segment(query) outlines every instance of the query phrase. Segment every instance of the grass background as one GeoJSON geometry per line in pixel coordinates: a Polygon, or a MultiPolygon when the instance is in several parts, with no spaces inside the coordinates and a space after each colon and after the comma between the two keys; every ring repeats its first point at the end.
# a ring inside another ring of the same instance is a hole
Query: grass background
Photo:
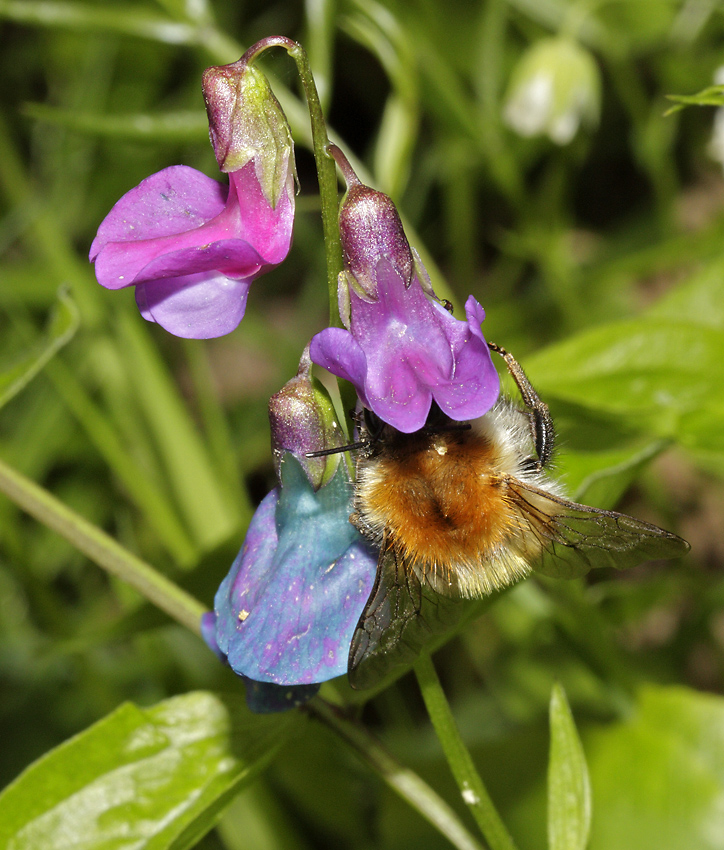
{"type": "MultiPolygon", "coordinates": [[[[254,285],[240,330],[211,342],[180,341],[139,319],[131,291],[106,292],[96,284],[86,256],[96,228],[117,198],[153,171],[181,162],[216,175],[199,89],[203,68],[230,61],[266,34],[299,39],[310,55],[334,139],[359,162],[367,179],[396,200],[439,291],[460,305],[470,292],[486,307],[485,335],[515,353],[554,413],[560,432],[559,472],[576,498],[659,523],[689,539],[693,551],[684,561],[643,565],[627,574],[598,573],[581,582],[529,581],[499,598],[469,630],[438,653],[436,662],[465,738],[520,848],[542,847],[545,836],[546,709],[554,681],[563,682],[579,725],[593,778],[594,818],[590,848],[721,848],[724,781],[724,648],[722,507],[724,496],[724,178],[709,149],[715,110],[695,106],[665,117],[667,94],[690,94],[709,86],[724,57],[721,5],[706,0],[574,3],[557,0],[269,2],[0,0],[0,343],[1,457],[208,603],[239,547],[253,507],[273,484],[265,402],[295,372],[299,353],[327,316],[324,258],[309,132],[293,63],[282,53],[264,62],[296,134],[301,189],[293,249],[286,263],[254,285]],[[528,47],[564,28],[592,53],[602,76],[601,124],[561,149],[544,138],[521,139],[502,125],[502,102],[513,69],[528,47]],[[19,393],[10,378],[33,363],[44,368],[19,393]],[[78,328],[59,353],[44,364],[48,346],[71,331],[78,310],[78,328]]],[[[0,785],[11,781],[28,763],[129,700],[145,706],[192,689],[234,687],[198,639],[176,626],[3,498],[0,502],[0,785]]],[[[309,723],[295,733],[261,779],[237,798],[217,829],[200,840],[203,848],[445,847],[446,841],[366,773],[329,734],[309,723]]],[[[364,718],[395,754],[453,801],[455,793],[412,680],[408,676],[365,706],[364,718]]]]}

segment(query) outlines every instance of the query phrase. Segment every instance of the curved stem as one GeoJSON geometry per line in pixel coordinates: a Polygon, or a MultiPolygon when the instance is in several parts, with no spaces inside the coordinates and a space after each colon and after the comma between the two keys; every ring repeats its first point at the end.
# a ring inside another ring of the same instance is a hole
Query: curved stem
{"type": "Polygon", "coordinates": [[[122,579],[171,617],[196,634],[200,634],[200,621],[206,607],[156,570],[127,551],[108,535],[63,504],[46,490],[33,482],[0,460],[0,490],[25,511],[58,533],[110,574],[122,579]]]}
{"type": "Polygon", "coordinates": [[[484,850],[483,845],[472,836],[460,821],[456,813],[413,771],[403,766],[361,725],[349,718],[337,708],[319,698],[314,698],[304,709],[326,725],[354,750],[357,754],[385,783],[443,835],[459,850],[484,850]]]}
{"type": "Polygon", "coordinates": [[[414,669],[428,713],[462,797],[492,850],[516,850],[513,840],[502,821],[461,737],[429,654],[424,652],[415,663],[414,669]]]}
{"type": "Polygon", "coordinates": [[[284,36],[271,36],[260,41],[248,50],[245,56],[251,61],[267,48],[274,46],[282,46],[296,63],[307,101],[312,131],[312,145],[318,176],[330,306],[330,326],[341,326],[337,296],[337,278],[343,266],[341,242],[338,225],[338,187],[335,163],[328,151],[329,139],[318,93],[306,52],[299,44],[284,36]]]}

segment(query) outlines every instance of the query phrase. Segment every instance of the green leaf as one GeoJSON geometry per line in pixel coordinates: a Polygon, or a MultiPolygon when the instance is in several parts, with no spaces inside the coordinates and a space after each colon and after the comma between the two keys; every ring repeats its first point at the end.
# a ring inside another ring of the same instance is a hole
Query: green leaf
{"type": "Polygon", "coordinates": [[[129,703],[47,754],[23,773],[0,797],[0,846],[15,850],[111,850],[163,850],[184,850],[194,845],[216,822],[233,795],[270,762],[298,715],[251,716],[240,701],[227,702],[208,692],[195,692],[164,701],[146,710],[129,703]]]}
{"type": "Polygon", "coordinates": [[[79,325],[79,314],[74,302],[65,288],[58,291],[58,299],[43,337],[33,345],[11,366],[0,371],[0,408],[25,387],[55,354],[61,348],[73,337],[79,325]]]}
{"type": "Polygon", "coordinates": [[[555,684],[550,703],[550,732],[551,738],[548,771],[548,850],[585,850],[590,832],[592,803],[589,777],[584,753],[564,690],[560,684],[555,684]]]}
{"type": "Polygon", "coordinates": [[[630,485],[637,477],[643,468],[664,450],[668,444],[665,440],[647,440],[644,444],[639,443],[619,449],[590,452],[578,452],[567,449],[562,457],[563,477],[575,501],[606,509],[613,508],[630,485]]]}
{"type": "MultiPolygon", "coordinates": [[[[645,314],[650,318],[667,319],[674,322],[684,321],[724,330],[724,258],[720,257],[715,261],[707,263],[700,271],[685,282],[673,289],[658,301],[645,314]]],[[[714,233],[718,243],[722,242],[719,230],[714,233]]]]}
{"type": "Polygon", "coordinates": [[[543,398],[552,397],[625,418],[659,437],[680,440],[694,448],[709,449],[709,438],[724,428],[724,407],[711,405],[712,387],[724,386],[724,336],[720,328],[689,320],[687,315],[680,320],[653,316],[641,319],[619,322],[588,330],[535,356],[525,366],[543,398]],[[703,409],[709,410],[711,430],[701,428],[699,422],[692,426],[691,417],[703,409]]]}
{"type": "Polygon", "coordinates": [[[640,691],[636,712],[623,722],[600,729],[585,737],[596,809],[592,825],[590,850],[610,850],[614,848],[635,848],[639,850],[722,850],[724,839],[721,826],[724,801],[724,698],[715,695],[699,693],[684,687],[648,687],[640,691]]]}
{"type": "Polygon", "coordinates": [[[720,85],[714,85],[708,87],[693,95],[666,95],[667,99],[676,102],[676,105],[667,110],[663,115],[668,116],[681,110],[690,105],[707,106],[724,106],[724,86],[720,85]]]}

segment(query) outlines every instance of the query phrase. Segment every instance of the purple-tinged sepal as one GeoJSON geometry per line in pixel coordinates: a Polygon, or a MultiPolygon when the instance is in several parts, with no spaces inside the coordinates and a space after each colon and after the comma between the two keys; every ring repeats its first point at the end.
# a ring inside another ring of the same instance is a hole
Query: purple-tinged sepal
{"type": "Polygon", "coordinates": [[[262,502],[253,517],[242,548],[216,594],[213,642],[235,672],[251,680],[285,686],[312,685],[346,673],[351,638],[373,585],[378,555],[370,549],[349,521],[352,491],[345,464],[341,464],[330,482],[315,492],[298,461],[288,453],[281,463],[282,487],[271,492],[262,502]]]}
{"type": "Polygon", "coordinates": [[[302,467],[314,489],[318,489],[332,478],[342,458],[342,454],[338,452],[318,457],[307,457],[311,453],[332,451],[346,445],[344,434],[339,426],[333,405],[324,387],[312,375],[312,364],[307,346],[302,354],[297,375],[285,384],[283,388],[272,396],[269,403],[269,412],[273,457],[277,476],[280,478],[282,459],[286,453],[293,454],[302,467]]]}
{"type": "Polygon", "coordinates": [[[422,263],[410,247],[391,199],[362,185],[341,152],[336,148],[332,151],[350,187],[340,209],[340,228],[345,266],[340,278],[340,314],[345,328],[327,328],[315,336],[310,345],[311,360],[354,385],[361,403],[399,431],[410,433],[424,427],[433,401],[453,420],[462,421],[483,416],[494,404],[499,394],[499,378],[480,328],[485,315],[482,307],[472,296],[466,301],[466,320],[456,320],[436,298],[422,263]]]}
{"type": "Polygon", "coordinates": [[[387,258],[407,286],[411,284],[413,273],[413,255],[398,212],[391,198],[383,193],[362,184],[341,150],[335,146],[330,146],[330,150],[345,178],[347,190],[339,211],[339,224],[345,269],[340,278],[340,286],[343,282],[362,297],[376,299],[376,288],[375,269],[380,258],[387,258]]]}
{"type": "Polygon", "coordinates": [[[236,62],[225,66],[212,66],[204,72],[202,84],[209,122],[211,141],[221,172],[237,172],[250,161],[254,162],[256,176],[265,198],[273,209],[282,197],[294,189],[290,178],[294,175],[293,141],[286,118],[264,75],[249,64],[257,53],[254,46],[236,62]]]}

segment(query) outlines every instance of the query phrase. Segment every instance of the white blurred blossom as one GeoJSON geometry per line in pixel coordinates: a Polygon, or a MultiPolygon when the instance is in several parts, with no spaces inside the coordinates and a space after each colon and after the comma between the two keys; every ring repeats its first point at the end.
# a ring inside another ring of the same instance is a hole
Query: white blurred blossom
{"type": "Polygon", "coordinates": [[[581,124],[594,127],[598,120],[600,107],[600,75],[593,57],[577,43],[565,38],[556,37],[540,40],[524,54],[512,74],[503,109],[503,117],[506,124],[517,133],[526,137],[545,134],[557,145],[566,145],[574,138],[581,124]]]}

